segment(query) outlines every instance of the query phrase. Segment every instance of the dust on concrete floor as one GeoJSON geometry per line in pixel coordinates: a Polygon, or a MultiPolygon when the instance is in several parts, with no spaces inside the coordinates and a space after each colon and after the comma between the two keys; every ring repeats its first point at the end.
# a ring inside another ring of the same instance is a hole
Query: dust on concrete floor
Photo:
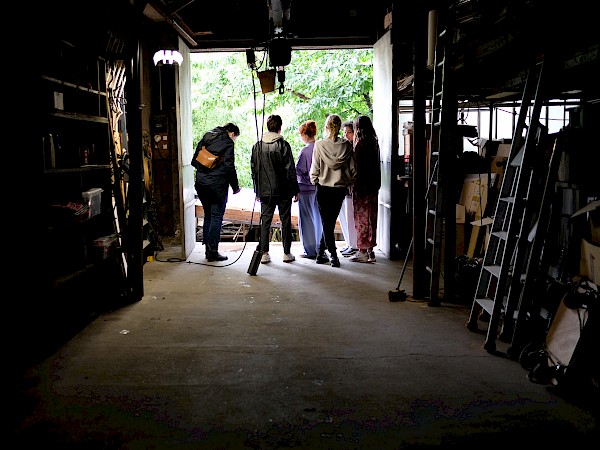
{"type": "MultiPolygon", "coordinates": [[[[575,446],[598,439],[598,413],[567,400],[551,390],[529,381],[523,368],[515,361],[489,354],[482,348],[484,335],[466,330],[469,306],[445,303],[434,309],[419,301],[389,302],[388,293],[397,283],[403,261],[389,261],[378,251],[375,264],[351,263],[345,257],[339,269],[301,258],[284,264],[281,244],[271,244],[272,263],[261,264],[255,277],[246,273],[255,244],[224,244],[219,249],[230,258],[223,263],[207,263],[201,245],[184,261],[179,260],[179,250],[170,248],[144,267],[144,299],[101,315],[52,355],[28,371],[24,398],[27,410],[12,436],[20,447],[55,444],[61,448],[110,449],[215,448],[504,448],[511,445],[553,445],[559,435],[575,446]]],[[[408,270],[401,287],[410,291],[411,275],[408,270]]],[[[299,243],[293,244],[293,253],[300,255],[299,243]]]]}

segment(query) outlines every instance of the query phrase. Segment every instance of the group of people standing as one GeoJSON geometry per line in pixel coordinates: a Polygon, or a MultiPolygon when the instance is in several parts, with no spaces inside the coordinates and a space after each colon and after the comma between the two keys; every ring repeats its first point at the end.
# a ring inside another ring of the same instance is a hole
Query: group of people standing
{"type": "MultiPolygon", "coordinates": [[[[291,212],[292,202],[298,202],[300,239],[305,250],[301,257],[316,260],[317,264],[330,263],[332,267],[341,267],[335,237],[335,226],[339,217],[347,246],[340,253],[354,262],[375,262],[378,207],[378,194],[381,184],[380,159],[378,139],[370,117],[362,115],[353,120],[342,123],[340,115],[330,114],[325,121],[323,139],[317,139],[318,133],[316,121],[309,120],[301,124],[298,131],[304,145],[295,164],[290,144],[281,136],[282,120],[279,115],[270,115],[267,120],[267,131],[252,148],[251,171],[256,198],[261,204],[260,239],[257,248],[262,254],[261,263],[270,263],[269,246],[271,225],[276,207],[280,213],[284,262],[292,262],[296,257],[291,253],[292,235],[291,212]],[[339,135],[343,126],[343,136],[339,135]]],[[[234,165],[233,144],[240,130],[232,123],[207,132],[198,144],[192,162],[196,168],[196,190],[205,212],[203,228],[206,257],[209,261],[221,261],[228,258],[218,252],[218,240],[214,229],[220,230],[226,204],[229,185],[235,194],[240,190],[234,165]],[[194,163],[202,146],[223,159],[219,173],[194,163]],[[230,140],[230,146],[214,145],[216,135],[230,140]]]]}

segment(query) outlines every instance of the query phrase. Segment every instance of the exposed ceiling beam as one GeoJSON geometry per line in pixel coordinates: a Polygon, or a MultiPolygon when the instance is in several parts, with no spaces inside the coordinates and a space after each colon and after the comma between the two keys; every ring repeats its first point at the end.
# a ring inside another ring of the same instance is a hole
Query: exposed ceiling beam
{"type": "MultiPolygon", "coordinates": [[[[192,36],[194,33],[176,13],[168,13],[156,2],[148,2],[144,10],[144,15],[155,22],[164,21],[173,27],[180,37],[186,41],[193,47],[197,46],[198,44],[192,36]]],[[[195,0],[186,0],[185,5],[181,5],[177,10],[181,9],[194,1],[195,0]]]]}

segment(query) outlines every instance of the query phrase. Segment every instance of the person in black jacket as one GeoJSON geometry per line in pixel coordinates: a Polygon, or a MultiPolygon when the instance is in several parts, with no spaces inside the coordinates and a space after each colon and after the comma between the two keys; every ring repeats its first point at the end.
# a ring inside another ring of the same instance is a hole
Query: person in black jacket
{"type": "Polygon", "coordinates": [[[377,135],[371,120],[368,116],[360,115],[354,121],[354,151],[356,166],[356,176],[353,188],[353,197],[354,219],[359,252],[349,258],[351,262],[376,263],[374,248],[377,244],[377,227],[379,202],[378,197],[381,185],[380,150],[377,135]]]}
{"type": "Polygon", "coordinates": [[[270,115],[267,119],[267,126],[268,132],[263,134],[262,138],[252,147],[251,162],[251,170],[256,199],[261,202],[261,216],[260,239],[257,250],[262,252],[261,264],[271,262],[269,252],[270,230],[275,209],[278,208],[281,222],[282,240],[284,253],[283,262],[292,262],[296,258],[291,254],[292,234],[291,215],[292,197],[294,202],[298,202],[299,189],[295,164],[290,144],[281,136],[282,120],[279,115],[270,115]]]}
{"type": "Polygon", "coordinates": [[[196,169],[196,177],[195,188],[204,210],[203,229],[203,242],[205,246],[205,255],[208,262],[228,260],[228,257],[219,253],[218,248],[220,241],[222,223],[228,198],[228,190],[230,185],[234,194],[240,193],[240,189],[235,164],[234,143],[240,132],[239,128],[233,123],[227,123],[226,125],[217,127],[207,132],[198,143],[191,163],[196,169]],[[218,157],[220,162],[214,168],[210,169],[200,164],[196,158],[203,146],[214,155],[218,157]]]}

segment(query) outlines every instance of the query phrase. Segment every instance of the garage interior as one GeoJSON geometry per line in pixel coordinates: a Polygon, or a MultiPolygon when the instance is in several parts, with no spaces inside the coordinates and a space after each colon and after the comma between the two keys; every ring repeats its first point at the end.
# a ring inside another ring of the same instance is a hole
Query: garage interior
{"type": "MultiPolygon", "coordinates": [[[[29,209],[22,214],[52,260],[36,259],[33,270],[43,275],[28,295],[8,307],[12,328],[27,331],[10,350],[11,378],[18,387],[9,400],[16,412],[10,437],[22,446],[53,443],[64,448],[446,448],[504,447],[513,443],[554,445],[558,435],[575,445],[598,441],[597,269],[600,186],[596,174],[600,156],[594,127],[600,117],[600,47],[593,16],[578,0],[559,9],[540,1],[466,1],[405,4],[400,2],[232,1],[212,2],[155,0],[148,2],[115,0],[100,2],[54,2],[40,6],[35,20],[37,57],[23,62],[32,102],[27,105],[33,131],[23,136],[35,152],[33,184],[44,200],[43,218],[29,209]],[[376,87],[373,117],[382,145],[381,235],[376,264],[358,269],[343,261],[340,273],[302,261],[260,267],[257,277],[246,272],[251,256],[244,242],[224,246],[234,264],[206,268],[187,228],[196,217],[188,217],[190,168],[185,166],[190,128],[179,120],[185,109],[185,63],[162,72],[159,90],[152,54],[167,45],[184,53],[268,48],[275,41],[297,49],[374,47],[376,87]],[[489,190],[487,209],[472,219],[490,219],[481,229],[477,274],[466,281],[458,267],[456,185],[463,186],[461,159],[455,146],[464,131],[458,124],[459,105],[477,105],[489,111],[500,106],[515,108],[515,134],[510,142],[489,140],[482,157],[489,164],[505,150],[501,182],[489,190]],[[547,134],[539,118],[544,107],[561,102],[569,107],[568,124],[560,133],[547,134]],[[573,360],[553,366],[539,351],[575,319],[577,331],[555,341],[573,360]],[[159,132],[169,137],[170,159],[150,158],[151,138],[159,132]],[[405,135],[400,118],[412,114],[410,167],[404,162],[405,135]],[[511,208],[498,208],[510,196],[511,208]]],[[[27,241],[14,270],[16,275],[38,247],[27,241]]]]}

